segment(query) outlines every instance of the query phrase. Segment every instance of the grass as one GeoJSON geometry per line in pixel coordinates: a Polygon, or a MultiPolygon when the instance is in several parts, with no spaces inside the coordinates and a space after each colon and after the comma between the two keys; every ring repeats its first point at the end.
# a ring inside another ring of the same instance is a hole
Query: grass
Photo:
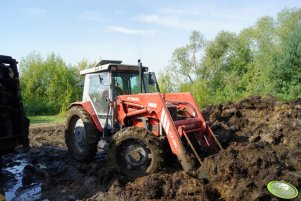
{"type": "Polygon", "coordinates": [[[46,116],[29,116],[28,118],[30,119],[30,123],[32,124],[47,123],[64,123],[66,119],[66,117],[61,115],[56,115],[50,116],[44,115],[46,116]]]}

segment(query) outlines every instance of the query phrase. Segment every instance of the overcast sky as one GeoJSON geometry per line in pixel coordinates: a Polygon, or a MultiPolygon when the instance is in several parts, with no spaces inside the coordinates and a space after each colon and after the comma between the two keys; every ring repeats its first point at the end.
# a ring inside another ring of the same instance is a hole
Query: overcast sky
{"type": "Polygon", "coordinates": [[[198,30],[208,39],[212,39],[220,31],[224,30],[238,33],[242,29],[254,24],[256,20],[263,16],[270,16],[275,17],[278,12],[285,8],[301,7],[301,0],[254,0],[250,1],[200,0],[164,0],[150,0],[146,1],[140,0],[25,0],[1,0],[0,15],[1,22],[0,33],[0,54],[9,55],[19,60],[34,51],[40,52],[45,57],[52,52],[59,55],[69,64],[73,64],[84,58],[93,61],[100,59],[98,58],[121,60],[129,64],[136,64],[138,59],[141,59],[144,65],[157,72],[167,66],[174,49],[187,44],[189,36],[192,30],[198,30]]]}

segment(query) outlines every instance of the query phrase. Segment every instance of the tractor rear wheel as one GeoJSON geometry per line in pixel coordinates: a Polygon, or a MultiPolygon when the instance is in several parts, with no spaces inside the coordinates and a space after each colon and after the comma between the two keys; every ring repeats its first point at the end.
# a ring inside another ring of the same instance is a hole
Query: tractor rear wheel
{"type": "Polygon", "coordinates": [[[110,149],[109,156],[115,167],[122,173],[129,177],[134,178],[140,177],[145,175],[150,174],[157,172],[162,168],[163,162],[163,150],[160,142],[158,138],[154,136],[151,132],[143,128],[130,127],[121,130],[116,133],[113,137],[112,141],[110,145],[110,149]]]}
{"type": "Polygon", "coordinates": [[[74,106],[69,109],[67,119],[67,127],[65,133],[65,139],[68,149],[71,154],[76,160],[85,161],[93,158],[97,151],[97,144],[99,139],[99,135],[98,131],[89,114],[80,106],[74,106]]]}

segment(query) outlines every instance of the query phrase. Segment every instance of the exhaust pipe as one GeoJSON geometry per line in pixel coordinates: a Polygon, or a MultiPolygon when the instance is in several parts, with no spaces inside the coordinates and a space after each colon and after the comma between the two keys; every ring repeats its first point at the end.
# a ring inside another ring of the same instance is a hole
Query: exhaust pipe
{"type": "Polygon", "coordinates": [[[141,60],[139,58],[138,63],[139,70],[140,84],[140,93],[143,93],[142,86],[143,88],[143,69],[141,60]]]}

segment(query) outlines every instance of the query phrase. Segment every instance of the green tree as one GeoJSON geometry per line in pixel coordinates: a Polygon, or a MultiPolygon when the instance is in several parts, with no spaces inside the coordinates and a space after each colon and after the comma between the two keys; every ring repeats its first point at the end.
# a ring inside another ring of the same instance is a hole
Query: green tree
{"type": "Polygon", "coordinates": [[[300,25],[301,15],[301,9],[299,8],[294,8],[290,9],[286,8],[287,9],[284,9],[277,14],[277,28],[276,33],[277,31],[277,37],[278,37],[280,42],[282,41],[286,41],[287,39],[290,35],[296,28],[296,26],[300,25]]]}
{"type": "Polygon", "coordinates": [[[46,104],[44,99],[43,98],[45,90],[45,88],[43,84],[44,81],[40,79],[43,75],[43,70],[41,67],[43,64],[43,60],[40,54],[36,52],[33,52],[26,57],[26,59],[23,58],[20,63],[20,82],[22,91],[22,95],[24,103],[25,109],[28,113],[35,113],[40,111],[44,108],[46,104]]]}
{"type": "Polygon", "coordinates": [[[76,83],[74,87],[73,88],[74,93],[77,94],[74,96],[76,96],[75,100],[81,100],[82,96],[83,89],[84,83],[84,76],[80,75],[80,71],[86,69],[93,67],[97,64],[96,61],[92,62],[90,62],[86,59],[84,58],[82,59],[70,68],[71,73],[76,83]]]}
{"type": "Polygon", "coordinates": [[[299,77],[301,77],[298,70],[299,64],[298,56],[300,56],[298,47],[300,35],[297,30],[301,23],[301,9],[295,8],[293,9],[285,9],[278,13],[276,18],[265,16],[256,21],[254,25],[244,29],[238,34],[225,31],[219,32],[213,40],[206,42],[200,33],[196,31],[192,33],[188,44],[182,47],[176,48],[172,56],[171,64],[164,73],[159,75],[161,82],[167,91],[189,91],[193,93],[199,104],[206,105],[232,101],[252,95],[265,95],[269,94],[276,95],[284,99],[291,99],[299,97],[300,85],[299,77]]]}
{"type": "Polygon", "coordinates": [[[57,56],[53,53],[47,56],[46,60],[43,60],[39,53],[34,52],[25,58],[22,59],[20,63],[21,72],[20,76],[22,91],[23,98],[26,111],[30,114],[55,114],[66,111],[67,106],[76,98],[76,91],[74,87],[77,81],[75,78],[74,71],[69,67],[66,64],[61,57],[57,56]]]}
{"type": "Polygon", "coordinates": [[[164,93],[171,92],[176,92],[178,89],[178,84],[176,83],[176,79],[178,78],[171,76],[174,74],[170,68],[166,68],[165,71],[162,71],[159,73],[158,82],[160,89],[160,91],[164,93]]]}
{"type": "Polygon", "coordinates": [[[275,83],[277,95],[283,99],[288,100],[297,98],[301,98],[301,24],[299,24],[293,32],[289,35],[287,39],[283,45],[283,50],[276,59],[276,65],[273,72],[271,76],[275,83]]]}
{"type": "Polygon", "coordinates": [[[189,43],[186,45],[182,47],[176,48],[172,56],[170,68],[177,72],[179,76],[179,79],[183,79],[184,81],[187,79],[192,83],[195,78],[199,75],[199,72],[201,57],[202,50],[206,43],[204,36],[199,32],[197,31],[193,31],[189,39],[189,43]]]}
{"type": "Polygon", "coordinates": [[[273,68],[274,64],[274,60],[273,60],[275,53],[277,50],[278,39],[276,33],[276,29],[275,25],[276,23],[273,18],[269,17],[263,17],[256,22],[255,26],[249,28],[247,32],[243,32],[242,34],[249,34],[248,36],[244,36],[249,38],[249,45],[251,49],[253,56],[253,61],[249,64],[248,68],[248,72],[245,76],[245,79],[249,80],[249,85],[248,83],[247,90],[249,95],[264,95],[273,92],[273,86],[271,80],[269,79],[269,75],[273,68]]]}
{"type": "Polygon", "coordinates": [[[232,56],[234,49],[236,41],[236,35],[233,33],[223,31],[219,33],[218,34],[213,41],[209,42],[205,49],[205,53],[202,64],[203,77],[212,85],[218,85],[216,86],[211,86],[214,88],[218,87],[221,83],[221,79],[223,72],[227,71],[229,69],[226,69],[227,65],[228,58],[232,56]]]}

